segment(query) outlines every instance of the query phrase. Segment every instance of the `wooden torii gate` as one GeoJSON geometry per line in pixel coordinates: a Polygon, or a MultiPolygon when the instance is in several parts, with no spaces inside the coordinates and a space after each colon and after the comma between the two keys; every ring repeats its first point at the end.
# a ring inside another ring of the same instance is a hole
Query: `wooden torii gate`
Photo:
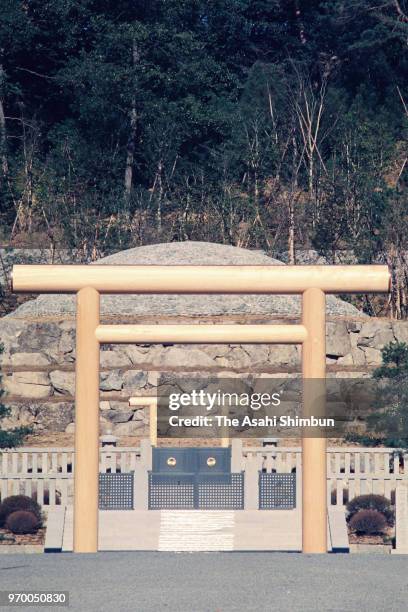
{"type": "MultiPolygon", "coordinates": [[[[32,293],[75,293],[77,298],[75,429],[74,520],[74,552],[96,552],[98,548],[99,403],[99,359],[100,345],[106,343],[191,343],[302,344],[302,379],[326,379],[325,328],[326,294],[347,293],[389,292],[391,277],[387,266],[200,266],[178,265],[173,266],[139,265],[14,265],[12,275],[12,291],[32,293]],[[100,294],[300,294],[302,298],[302,320],[300,324],[286,325],[257,324],[253,325],[236,324],[100,325],[100,294]]],[[[326,438],[306,436],[302,440],[302,551],[306,553],[323,553],[327,551],[326,438]]],[[[304,385],[303,415],[321,413],[323,400],[317,385],[304,385]]]]}

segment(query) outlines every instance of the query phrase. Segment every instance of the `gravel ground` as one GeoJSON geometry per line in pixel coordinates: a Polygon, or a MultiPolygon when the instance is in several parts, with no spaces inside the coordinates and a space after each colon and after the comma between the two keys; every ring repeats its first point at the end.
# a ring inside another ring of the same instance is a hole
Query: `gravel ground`
{"type": "MultiPolygon", "coordinates": [[[[0,558],[0,590],[64,590],[70,592],[70,609],[75,611],[126,612],[226,612],[235,611],[320,612],[369,612],[380,611],[397,612],[407,611],[407,557],[394,555],[334,555],[312,556],[282,553],[139,553],[100,553],[96,555],[53,554],[41,555],[5,555],[0,558]]],[[[25,609],[40,609],[32,606],[25,609]]]]}
{"type": "MultiPolygon", "coordinates": [[[[296,296],[240,295],[217,295],[213,296],[199,295],[180,296],[176,295],[123,295],[119,296],[103,296],[101,300],[101,312],[105,315],[142,315],[148,313],[152,315],[217,315],[250,314],[297,315],[300,311],[300,299],[296,296]]],[[[166,265],[179,264],[204,265],[284,265],[279,261],[271,258],[261,252],[213,243],[187,241],[178,243],[167,243],[134,248],[100,259],[97,264],[122,264],[127,265],[162,264],[166,265]]],[[[8,316],[22,318],[75,313],[75,296],[55,295],[42,295],[36,299],[25,303],[8,316]]],[[[331,315],[341,315],[362,316],[361,312],[353,306],[333,296],[327,296],[327,312],[331,315]]]]}

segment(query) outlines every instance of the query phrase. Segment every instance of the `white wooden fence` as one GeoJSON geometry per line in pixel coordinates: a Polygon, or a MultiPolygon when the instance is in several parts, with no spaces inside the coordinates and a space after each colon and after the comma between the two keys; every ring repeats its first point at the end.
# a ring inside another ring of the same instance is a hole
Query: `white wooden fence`
{"type": "MultiPolygon", "coordinates": [[[[339,447],[328,448],[327,456],[328,476],[327,482],[328,504],[334,506],[342,506],[355,496],[366,493],[376,493],[384,495],[394,502],[396,486],[399,481],[408,480],[408,453],[387,448],[339,447]]],[[[0,500],[10,495],[21,494],[32,496],[42,505],[64,505],[72,502],[73,490],[74,448],[22,448],[0,452],[0,500]]],[[[242,469],[252,469],[281,473],[297,472],[297,501],[301,500],[301,447],[267,447],[242,447],[242,469]]],[[[140,448],[130,447],[100,448],[100,472],[134,472],[141,459],[140,448]]]]}
{"type": "MultiPolygon", "coordinates": [[[[374,493],[384,495],[394,503],[396,486],[399,481],[408,480],[408,454],[404,451],[388,448],[346,447],[332,447],[327,449],[327,482],[328,504],[334,506],[342,506],[355,497],[361,494],[374,493]]],[[[283,473],[297,472],[298,501],[300,500],[301,480],[301,448],[267,447],[261,449],[254,447],[244,447],[242,452],[243,456],[243,470],[248,462],[256,462],[260,471],[283,473]]]]}
{"type": "MultiPolygon", "coordinates": [[[[21,494],[30,496],[37,500],[39,504],[47,506],[66,505],[72,502],[73,494],[74,448],[25,448],[2,451],[0,455],[0,499],[13,495],[21,494]]],[[[100,449],[100,472],[125,472],[134,471],[137,463],[140,459],[140,449],[133,447],[122,447],[118,448],[106,448],[100,449]]]]}

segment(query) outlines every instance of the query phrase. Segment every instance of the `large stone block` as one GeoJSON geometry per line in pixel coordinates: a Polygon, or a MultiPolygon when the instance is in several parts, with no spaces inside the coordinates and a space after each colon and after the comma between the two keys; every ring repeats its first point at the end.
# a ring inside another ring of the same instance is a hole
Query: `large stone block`
{"type": "MultiPolygon", "coordinates": [[[[252,361],[251,357],[242,346],[234,346],[228,353],[220,357],[216,357],[215,362],[218,366],[222,367],[238,369],[247,369],[251,367],[252,361]]],[[[212,362],[212,367],[214,367],[214,362],[212,362]]],[[[194,366],[199,367],[195,363],[194,366]]]]}
{"type": "Polygon", "coordinates": [[[75,372],[57,370],[50,372],[50,378],[52,385],[57,393],[66,394],[73,396],[75,395],[75,372]]]}
{"type": "Polygon", "coordinates": [[[108,414],[106,411],[107,418],[113,423],[125,423],[131,420],[132,420],[133,415],[133,411],[129,410],[115,411],[111,410],[108,414]]]}
{"type": "Polygon", "coordinates": [[[31,406],[28,402],[23,404],[6,404],[10,411],[8,415],[1,420],[1,427],[6,430],[17,427],[27,426],[31,427],[35,425],[36,415],[38,410],[38,406],[31,406]]]}
{"type": "Polygon", "coordinates": [[[352,348],[351,355],[352,353],[353,361],[354,365],[361,366],[365,366],[367,362],[365,352],[361,348],[355,347],[357,348],[352,348]]]}
{"type": "Polygon", "coordinates": [[[171,347],[163,348],[157,355],[154,361],[157,366],[162,367],[169,367],[178,369],[183,367],[202,368],[214,367],[214,362],[211,357],[201,350],[190,346],[173,346],[171,347]]]}
{"type": "Polygon", "coordinates": [[[74,407],[73,403],[67,402],[59,402],[57,403],[47,403],[42,405],[40,410],[37,412],[35,420],[36,425],[36,429],[52,432],[61,432],[65,431],[68,425],[74,421],[74,407]]]}
{"type": "Polygon", "coordinates": [[[133,365],[148,364],[154,363],[156,357],[163,348],[155,345],[149,347],[137,345],[124,345],[122,349],[133,365]]]}
{"type": "Polygon", "coordinates": [[[382,349],[387,344],[391,342],[395,339],[391,323],[390,321],[370,320],[363,324],[362,328],[359,335],[357,345],[363,347],[369,347],[377,349],[382,349]]]}
{"type": "Polygon", "coordinates": [[[115,411],[125,411],[130,409],[128,403],[129,402],[125,399],[122,401],[116,401],[110,400],[109,402],[110,410],[115,411]]]}
{"type": "Polygon", "coordinates": [[[36,399],[45,398],[51,395],[52,391],[48,374],[44,372],[18,372],[5,376],[3,379],[5,391],[8,395],[19,396],[27,398],[36,399]]]}
{"type": "Polygon", "coordinates": [[[230,345],[224,344],[215,344],[213,345],[204,345],[201,350],[204,352],[214,360],[214,359],[222,357],[226,355],[231,349],[230,345]]]}
{"type": "Polygon", "coordinates": [[[408,321],[394,321],[392,325],[395,338],[397,341],[407,343],[408,345],[408,321]]]}
{"type": "Polygon", "coordinates": [[[241,349],[245,352],[249,359],[249,366],[259,368],[268,365],[269,359],[269,345],[246,345],[241,349]]]}
{"type": "Polygon", "coordinates": [[[34,352],[22,352],[20,353],[14,353],[10,355],[10,365],[15,366],[19,366],[30,367],[32,366],[37,367],[42,366],[46,366],[50,364],[50,360],[44,353],[34,352]]]}
{"type": "Polygon", "coordinates": [[[147,384],[148,376],[146,372],[140,371],[126,371],[123,376],[123,389],[130,393],[137,393],[147,384]]]}
{"type": "Polygon", "coordinates": [[[75,360],[75,331],[63,331],[60,338],[58,345],[58,353],[62,356],[65,361],[71,362],[75,360]]]}
{"type": "Polygon", "coordinates": [[[18,352],[19,340],[23,330],[26,325],[25,321],[15,320],[8,318],[2,318],[0,321],[1,328],[0,335],[0,344],[3,344],[4,352],[0,356],[0,363],[5,364],[9,362],[9,355],[13,350],[18,352]]]}
{"type": "Polygon", "coordinates": [[[382,358],[381,351],[370,347],[363,347],[363,351],[365,355],[367,365],[380,365],[382,362],[382,358]]]}
{"type": "Polygon", "coordinates": [[[109,350],[105,351],[100,351],[100,368],[118,368],[128,366],[132,363],[128,355],[122,350],[109,350]]]}
{"type": "Polygon", "coordinates": [[[337,365],[350,366],[354,365],[354,362],[352,353],[348,353],[348,354],[342,357],[340,357],[336,360],[337,365]]]}
{"type": "Polygon", "coordinates": [[[300,362],[300,358],[299,353],[297,347],[290,345],[271,345],[269,349],[269,364],[273,366],[285,365],[292,366],[298,365],[300,362]]]}
{"type": "Polygon", "coordinates": [[[56,351],[61,334],[61,331],[59,325],[53,322],[38,322],[25,324],[19,338],[19,344],[22,349],[27,349],[43,351],[45,350],[49,351],[51,350],[56,351]]]}
{"type": "Polygon", "coordinates": [[[118,423],[113,425],[113,432],[115,435],[122,436],[141,435],[145,436],[147,433],[147,429],[146,424],[142,421],[134,421],[132,420],[125,423],[118,423]]]}
{"type": "Polygon", "coordinates": [[[110,391],[121,391],[123,384],[123,372],[119,371],[113,371],[109,373],[102,373],[101,375],[100,390],[109,392],[110,391]]]}
{"type": "Polygon", "coordinates": [[[330,357],[343,357],[349,353],[351,349],[351,345],[347,328],[346,323],[342,321],[333,322],[332,320],[326,323],[326,355],[330,357]]]}

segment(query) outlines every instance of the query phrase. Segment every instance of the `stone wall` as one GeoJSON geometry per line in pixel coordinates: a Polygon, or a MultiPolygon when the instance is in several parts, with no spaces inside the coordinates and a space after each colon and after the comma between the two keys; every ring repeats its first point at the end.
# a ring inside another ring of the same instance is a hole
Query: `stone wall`
{"type": "MultiPolygon", "coordinates": [[[[108,430],[118,435],[147,435],[148,415],[141,409],[130,409],[127,402],[130,395],[143,393],[155,395],[158,373],[162,372],[235,374],[253,372],[261,374],[285,374],[300,371],[300,347],[276,345],[248,345],[164,346],[118,345],[103,347],[101,354],[101,431],[108,430]]],[[[0,357],[3,377],[3,386],[6,392],[5,401],[11,408],[11,414],[5,424],[10,426],[28,424],[37,432],[74,432],[73,413],[75,386],[75,322],[69,319],[32,321],[7,317],[1,320],[1,338],[5,351],[0,357]]],[[[327,324],[327,370],[337,376],[364,376],[381,363],[381,348],[392,340],[408,341],[408,322],[394,322],[384,319],[349,319],[329,317],[327,324]]],[[[269,318],[256,321],[278,323],[282,320],[269,318]]]]}

